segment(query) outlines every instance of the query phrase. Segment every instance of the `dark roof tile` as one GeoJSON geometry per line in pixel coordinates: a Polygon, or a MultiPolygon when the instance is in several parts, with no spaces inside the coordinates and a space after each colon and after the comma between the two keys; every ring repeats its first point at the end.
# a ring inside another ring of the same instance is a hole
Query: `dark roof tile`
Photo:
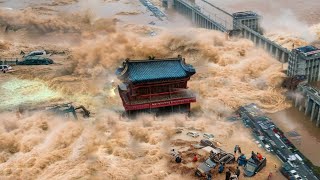
{"type": "Polygon", "coordinates": [[[133,60],[127,61],[123,64],[128,67],[119,68],[116,73],[121,79],[125,79],[133,83],[137,83],[150,82],[167,80],[180,79],[189,77],[195,73],[195,69],[190,65],[184,63],[181,58],[176,59],[161,59],[151,60],[135,61],[133,60]]]}

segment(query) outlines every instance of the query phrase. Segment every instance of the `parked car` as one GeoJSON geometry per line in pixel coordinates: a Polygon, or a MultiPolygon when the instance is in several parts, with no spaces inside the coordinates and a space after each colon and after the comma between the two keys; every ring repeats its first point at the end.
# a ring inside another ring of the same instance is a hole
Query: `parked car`
{"type": "Polygon", "coordinates": [[[228,153],[218,148],[215,150],[219,150],[221,152],[211,154],[210,157],[213,161],[219,164],[223,163],[224,164],[231,164],[235,162],[236,161],[235,157],[232,153],[228,153]]]}
{"type": "Polygon", "coordinates": [[[203,137],[207,139],[211,139],[214,138],[214,135],[209,133],[205,133],[204,132],[203,137]]]}
{"type": "Polygon", "coordinates": [[[193,138],[199,137],[199,133],[195,132],[191,132],[191,131],[187,133],[188,136],[195,137],[193,138]]]}
{"type": "Polygon", "coordinates": [[[205,146],[209,146],[213,148],[216,148],[215,144],[214,146],[213,144],[210,140],[204,139],[203,138],[200,142],[200,145],[205,146]]]}
{"type": "Polygon", "coordinates": [[[296,170],[290,170],[289,173],[289,179],[291,176],[291,179],[300,180],[302,180],[302,177],[298,174],[296,170]]]}
{"type": "Polygon", "coordinates": [[[12,67],[9,65],[0,65],[0,71],[3,71],[1,72],[6,73],[8,71],[12,70],[12,67]]]}
{"type": "Polygon", "coordinates": [[[171,155],[176,163],[181,163],[182,161],[182,159],[179,153],[180,152],[178,152],[173,149],[171,152],[171,155]]]}
{"type": "Polygon", "coordinates": [[[295,180],[302,180],[302,177],[297,174],[298,175],[295,175],[293,176],[295,180]]]}
{"type": "Polygon", "coordinates": [[[19,65],[47,65],[55,63],[51,59],[39,56],[28,56],[22,59],[24,60],[17,63],[19,65]]]}
{"type": "Polygon", "coordinates": [[[205,177],[208,172],[212,169],[216,167],[217,164],[209,158],[204,162],[202,163],[197,167],[197,169],[195,173],[196,176],[201,177],[205,177]]]}

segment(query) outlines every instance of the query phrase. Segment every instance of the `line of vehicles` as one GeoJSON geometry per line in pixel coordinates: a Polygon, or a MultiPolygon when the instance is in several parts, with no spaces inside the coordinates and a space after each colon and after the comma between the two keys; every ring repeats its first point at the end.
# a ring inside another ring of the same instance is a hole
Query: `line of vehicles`
{"type": "Polygon", "coordinates": [[[303,155],[286,137],[282,131],[273,123],[271,119],[263,115],[262,111],[254,104],[250,104],[245,106],[240,107],[238,111],[239,116],[243,121],[246,126],[252,129],[253,133],[267,151],[275,154],[283,163],[281,170],[282,174],[289,179],[297,179],[314,180],[318,180],[314,173],[309,165],[307,165],[303,155]]]}

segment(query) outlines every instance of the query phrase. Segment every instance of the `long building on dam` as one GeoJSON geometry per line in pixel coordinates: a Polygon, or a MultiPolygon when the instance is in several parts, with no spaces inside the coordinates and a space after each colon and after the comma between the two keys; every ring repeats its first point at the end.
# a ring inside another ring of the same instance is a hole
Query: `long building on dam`
{"type": "Polygon", "coordinates": [[[244,25],[253,30],[261,34],[263,34],[260,25],[261,16],[256,13],[252,11],[246,11],[244,12],[237,12],[232,14],[233,18],[233,28],[236,29],[238,28],[239,24],[240,24],[244,25]]]}
{"type": "Polygon", "coordinates": [[[289,56],[288,66],[288,70],[287,74],[289,77],[298,76],[305,76],[307,80],[309,83],[319,81],[320,79],[319,69],[320,61],[320,49],[317,48],[313,46],[307,46],[303,47],[300,47],[292,50],[292,51],[289,56]]]}
{"type": "Polygon", "coordinates": [[[220,31],[226,33],[230,36],[236,35],[250,40],[257,46],[262,48],[276,59],[283,63],[288,62],[289,55],[290,51],[273,41],[264,36],[263,37],[262,29],[260,26],[260,21],[261,17],[256,13],[252,11],[238,12],[232,14],[213,4],[205,0],[201,0],[201,2],[206,4],[212,10],[207,10],[202,7],[198,6],[194,0],[163,0],[163,6],[168,9],[172,9],[176,11],[190,20],[196,26],[202,28],[210,29],[220,31]]]}
{"type": "Polygon", "coordinates": [[[298,95],[295,96],[294,101],[295,107],[299,108],[299,111],[303,111],[304,112],[306,116],[310,116],[310,120],[315,122],[316,126],[320,128],[320,93],[319,86],[317,83],[309,84],[306,82],[304,82],[299,84],[296,91],[297,91],[298,95]]]}

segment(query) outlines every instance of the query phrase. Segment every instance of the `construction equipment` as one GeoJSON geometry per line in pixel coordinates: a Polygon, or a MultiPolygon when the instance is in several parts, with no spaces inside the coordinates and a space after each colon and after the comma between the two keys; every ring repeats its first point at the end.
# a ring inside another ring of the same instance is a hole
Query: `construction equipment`
{"type": "Polygon", "coordinates": [[[78,107],[74,107],[71,103],[67,103],[65,104],[56,105],[50,106],[45,108],[46,111],[51,112],[58,115],[62,115],[68,118],[68,117],[72,116],[75,118],[73,119],[78,119],[77,115],[76,110],[81,109],[82,109],[82,113],[84,118],[86,118],[90,117],[90,111],[89,111],[83,106],[82,105],[78,107]]]}
{"type": "Polygon", "coordinates": [[[47,112],[45,113],[61,116],[67,118],[72,118],[72,117],[78,121],[77,110],[82,109],[82,110],[80,113],[84,116],[82,117],[86,118],[90,117],[90,111],[88,110],[83,106],[82,105],[77,107],[73,106],[72,103],[66,103],[62,104],[58,104],[52,105],[45,107],[36,107],[31,109],[26,106],[20,106],[18,110],[19,114],[22,114],[26,112],[47,112]]]}

